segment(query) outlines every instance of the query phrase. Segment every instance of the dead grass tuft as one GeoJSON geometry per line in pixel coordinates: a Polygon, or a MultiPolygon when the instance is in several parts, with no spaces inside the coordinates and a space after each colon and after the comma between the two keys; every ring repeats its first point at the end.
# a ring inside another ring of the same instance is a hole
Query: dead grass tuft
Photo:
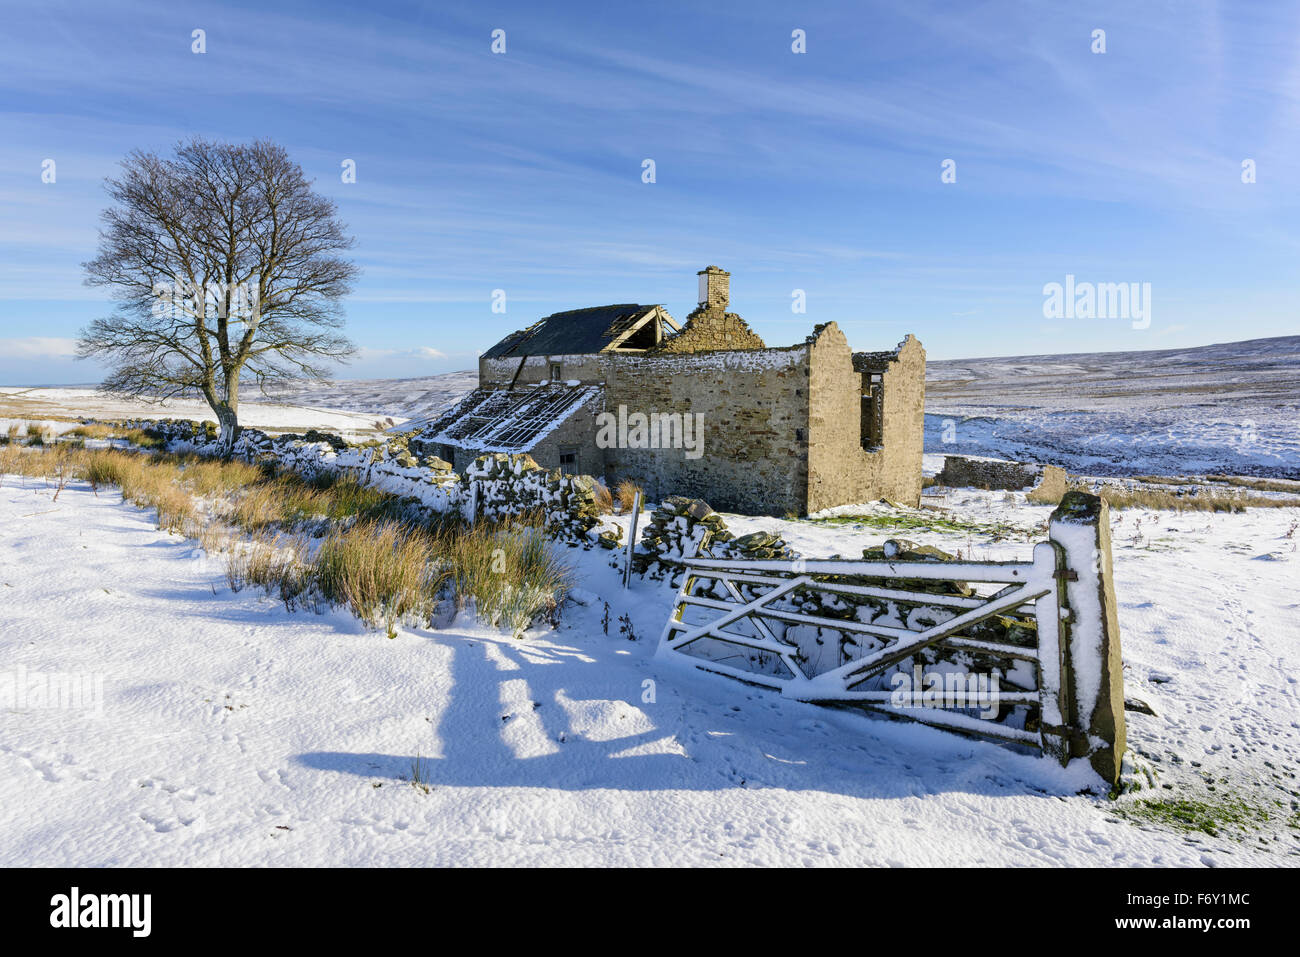
{"type": "Polygon", "coordinates": [[[602,480],[598,480],[594,483],[593,490],[595,500],[595,504],[600,514],[611,514],[614,509],[614,501],[612,493],[602,480]]]}
{"type": "Polygon", "coordinates": [[[620,512],[629,512],[634,506],[637,493],[643,493],[643,488],[631,480],[625,479],[619,483],[615,492],[620,512]]]}

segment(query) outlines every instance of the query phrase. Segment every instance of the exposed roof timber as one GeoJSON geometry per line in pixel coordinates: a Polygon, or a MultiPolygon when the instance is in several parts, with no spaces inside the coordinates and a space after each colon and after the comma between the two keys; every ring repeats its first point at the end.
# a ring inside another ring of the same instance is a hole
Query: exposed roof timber
{"type": "Polygon", "coordinates": [[[647,311],[645,315],[638,319],[600,351],[605,352],[618,351],[621,343],[625,341],[650,321],[660,319],[663,310],[658,305],[647,311]]]}
{"type": "Polygon", "coordinates": [[[599,387],[532,386],[519,389],[480,388],[473,391],[452,409],[422,431],[421,438],[427,442],[483,451],[517,452],[530,450],[542,438],[601,392],[599,387]]]}

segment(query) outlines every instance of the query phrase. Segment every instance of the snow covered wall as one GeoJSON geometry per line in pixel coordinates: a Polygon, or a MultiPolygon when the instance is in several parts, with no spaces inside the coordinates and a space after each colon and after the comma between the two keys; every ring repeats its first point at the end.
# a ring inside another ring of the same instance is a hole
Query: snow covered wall
{"type": "MultiPolygon", "coordinates": [[[[449,463],[432,455],[420,460],[407,447],[407,434],[355,446],[330,433],[270,435],[255,429],[242,429],[232,448],[232,456],[253,463],[271,463],[309,478],[321,474],[348,474],[363,484],[402,498],[426,513],[444,514],[458,509],[468,519],[481,515],[497,519],[508,514],[541,513],[547,533],[556,539],[586,546],[599,540],[602,521],[595,503],[594,479],[543,470],[527,455],[489,454],[476,459],[463,476],[454,472],[449,463]]],[[[223,454],[213,425],[185,420],[162,420],[129,423],[164,441],[169,451],[215,456],[223,454]]]]}

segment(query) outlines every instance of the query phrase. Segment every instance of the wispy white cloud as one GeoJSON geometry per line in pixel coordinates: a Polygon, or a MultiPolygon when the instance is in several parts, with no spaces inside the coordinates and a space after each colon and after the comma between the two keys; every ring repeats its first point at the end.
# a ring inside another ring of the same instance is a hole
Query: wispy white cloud
{"type": "Polygon", "coordinates": [[[75,357],[76,352],[76,340],[71,338],[49,337],[25,337],[21,338],[0,338],[0,356],[19,359],[63,359],[75,357]]]}
{"type": "MultiPolygon", "coordinates": [[[[409,359],[442,360],[450,358],[450,354],[429,346],[420,346],[407,348],[380,348],[362,347],[357,350],[356,361],[371,361],[394,358],[409,359]]],[[[472,353],[458,353],[463,357],[472,353]]]]}

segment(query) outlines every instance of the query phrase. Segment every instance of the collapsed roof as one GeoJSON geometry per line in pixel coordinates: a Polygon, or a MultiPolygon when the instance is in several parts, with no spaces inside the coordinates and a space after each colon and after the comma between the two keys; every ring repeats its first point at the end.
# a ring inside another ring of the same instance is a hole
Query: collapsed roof
{"type": "Polygon", "coordinates": [[[420,440],[425,443],[446,445],[485,452],[528,452],[549,433],[602,392],[601,387],[549,383],[544,385],[524,386],[513,389],[481,388],[475,390],[420,433],[420,440]]]}

